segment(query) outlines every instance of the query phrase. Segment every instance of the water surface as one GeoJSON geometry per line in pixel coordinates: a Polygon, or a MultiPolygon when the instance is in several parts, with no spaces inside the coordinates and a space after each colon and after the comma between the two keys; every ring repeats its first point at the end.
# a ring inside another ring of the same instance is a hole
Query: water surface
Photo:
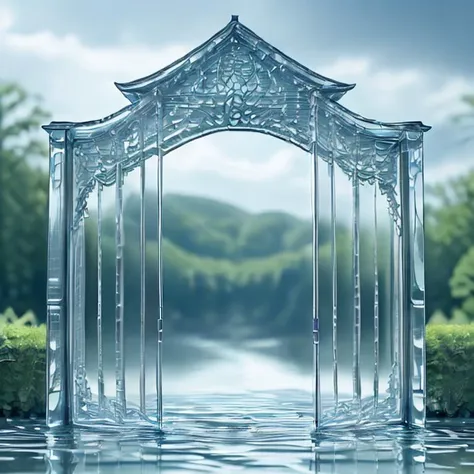
{"type": "Polygon", "coordinates": [[[250,392],[235,394],[170,396],[165,401],[165,433],[161,435],[153,431],[99,431],[83,428],[48,430],[41,421],[20,422],[13,420],[2,421],[0,436],[0,473],[136,473],[159,472],[173,473],[234,472],[303,473],[437,473],[453,472],[466,474],[474,472],[474,427],[458,423],[457,427],[446,428],[439,423],[431,423],[427,430],[408,430],[403,428],[327,431],[312,439],[311,434],[311,400],[306,391],[280,390],[272,392],[250,392]]]}
{"type": "MultiPolygon", "coordinates": [[[[474,425],[464,425],[460,422],[450,428],[437,423],[431,423],[428,429],[411,431],[400,427],[354,431],[328,429],[312,440],[312,388],[311,343],[307,348],[307,356],[293,362],[278,340],[266,340],[241,342],[200,340],[182,337],[178,340],[169,339],[166,345],[164,371],[164,435],[145,430],[101,431],[83,428],[47,429],[42,421],[0,420],[0,473],[141,473],[154,472],[177,473],[230,473],[234,472],[363,474],[420,473],[474,473],[474,425]]],[[[138,398],[139,369],[129,363],[128,393],[138,398]]],[[[340,390],[349,392],[352,388],[350,373],[341,372],[340,390]]],[[[113,394],[115,389],[112,365],[105,389],[113,394]]],[[[322,373],[322,383],[331,387],[330,373],[322,373]]],[[[89,379],[94,392],[94,376],[89,379]]],[[[148,384],[153,387],[153,373],[148,384]]],[[[150,405],[156,407],[152,396],[150,405]]]]}

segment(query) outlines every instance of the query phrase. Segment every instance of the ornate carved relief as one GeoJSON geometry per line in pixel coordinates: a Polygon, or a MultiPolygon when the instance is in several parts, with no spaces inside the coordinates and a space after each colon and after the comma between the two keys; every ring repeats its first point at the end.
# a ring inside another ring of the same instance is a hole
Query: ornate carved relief
{"type": "Polygon", "coordinates": [[[293,76],[284,65],[279,65],[269,58],[260,58],[249,47],[236,43],[231,43],[200,65],[190,65],[169,82],[162,85],[161,93],[164,104],[164,150],[173,149],[192,139],[216,130],[233,129],[256,130],[269,133],[296,144],[305,149],[309,149],[309,109],[311,88],[293,76]]]}

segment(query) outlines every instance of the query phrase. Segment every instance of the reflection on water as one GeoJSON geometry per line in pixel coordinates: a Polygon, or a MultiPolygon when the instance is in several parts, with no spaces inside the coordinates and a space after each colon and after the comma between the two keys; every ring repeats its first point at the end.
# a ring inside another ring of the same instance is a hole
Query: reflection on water
{"type": "MultiPolygon", "coordinates": [[[[173,356],[166,357],[166,351],[164,362],[164,386],[166,391],[173,394],[186,392],[225,393],[236,393],[242,391],[270,391],[288,389],[297,387],[310,392],[312,388],[312,368],[311,364],[304,365],[294,360],[288,360],[282,356],[282,341],[274,339],[247,341],[220,341],[196,338],[182,338],[179,342],[172,341],[167,345],[173,352],[173,356]],[[175,352],[180,352],[181,356],[191,351],[194,367],[190,363],[168,366],[176,359],[175,352]]],[[[308,362],[312,362],[312,352],[309,352],[308,362]]],[[[307,347],[312,350],[311,339],[307,347]]]]}
{"type": "MultiPolygon", "coordinates": [[[[282,357],[282,347],[275,341],[254,341],[243,344],[192,340],[181,338],[179,343],[168,345],[169,351],[165,365],[164,434],[146,430],[100,431],[83,428],[48,430],[42,422],[6,420],[0,426],[0,473],[136,473],[159,472],[194,473],[213,472],[226,474],[234,471],[280,473],[345,473],[349,474],[432,473],[451,472],[474,473],[474,425],[461,425],[456,429],[444,429],[440,424],[433,424],[426,430],[407,430],[397,426],[389,429],[329,430],[312,439],[310,434],[312,426],[311,374],[310,365],[291,364],[287,357],[282,357]]],[[[137,370],[130,370],[129,389],[138,385],[137,370]]]]}
{"type": "Polygon", "coordinates": [[[456,473],[470,473],[474,471],[474,428],[445,429],[434,424],[427,430],[407,430],[396,426],[388,430],[330,431],[310,439],[311,403],[306,392],[292,391],[279,391],[272,394],[256,392],[236,395],[222,394],[218,396],[203,395],[171,397],[167,401],[165,433],[161,435],[152,431],[95,432],[90,429],[72,429],[48,430],[40,423],[32,421],[21,424],[11,420],[4,423],[0,432],[0,472],[9,473],[142,473],[146,472],[187,473],[217,472],[224,473],[240,470],[247,472],[263,471],[276,474],[293,472],[318,473],[434,473],[445,472],[447,468],[456,473]]]}
{"type": "MultiPolygon", "coordinates": [[[[166,394],[180,394],[184,392],[227,393],[235,393],[248,390],[269,391],[295,388],[312,391],[312,370],[313,354],[312,337],[304,338],[237,340],[214,340],[188,336],[167,337],[164,346],[163,388],[166,394]]],[[[128,398],[139,400],[139,360],[128,358],[126,371],[127,391],[128,398]]],[[[352,396],[352,365],[339,367],[339,390],[341,396],[352,396]]],[[[115,370],[114,359],[110,358],[105,364],[105,376],[106,392],[113,395],[115,391],[115,370]]],[[[151,342],[147,355],[147,379],[150,387],[154,387],[156,353],[151,342]]],[[[90,387],[97,394],[96,354],[90,350],[87,367],[90,387]]],[[[327,395],[332,394],[332,371],[328,370],[321,373],[322,393],[327,395]]],[[[139,341],[130,339],[130,347],[135,348],[139,347],[139,341]]],[[[371,386],[372,379],[366,381],[365,385],[371,386]]],[[[381,374],[388,378],[388,374],[381,370],[381,374]]],[[[108,351],[113,354],[113,344],[108,351]]],[[[373,392],[362,394],[369,395],[373,392]]]]}

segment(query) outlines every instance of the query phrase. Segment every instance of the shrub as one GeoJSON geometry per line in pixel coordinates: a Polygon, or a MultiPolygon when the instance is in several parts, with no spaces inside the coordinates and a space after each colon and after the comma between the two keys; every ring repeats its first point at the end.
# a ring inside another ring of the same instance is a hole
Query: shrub
{"type": "Polygon", "coordinates": [[[431,316],[428,322],[429,325],[446,324],[447,324],[449,320],[448,319],[444,314],[443,312],[438,310],[431,316]]]}
{"type": "Polygon", "coordinates": [[[0,416],[17,416],[44,415],[45,411],[46,365],[46,329],[44,325],[38,327],[25,325],[37,320],[29,312],[22,318],[17,318],[12,311],[7,313],[9,323],[5,324],[6,314],[0,320],[0,416]]]}
{"type": "Polygon", "coordinates": [[[426,332],[427,360],[427,389],[428,411],[439,416],[474,416],[474,324],[463,325],[445,324],[428,324],[426,332]]]}
{"type": "Polygon", "coordinates": [[[3,314],[0,314],[0,329],[7,324],[10,324],[18,326],[37,326],[37,319],[33,312],[29,311],[24,314],[23,316],[19,317],[16,315],[12,308],[8,308],[3,314]]]}

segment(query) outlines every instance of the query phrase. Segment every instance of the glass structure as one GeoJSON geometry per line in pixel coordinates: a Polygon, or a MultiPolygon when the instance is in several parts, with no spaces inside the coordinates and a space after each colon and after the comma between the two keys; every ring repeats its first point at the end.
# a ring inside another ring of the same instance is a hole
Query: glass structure
{"type": "Polygon", "coordinates": [[[387,123],[364,118],[343,107],[338,101],[355,86],[320,76],[273,47],[233,17],[227,25],[205,43],[153,75],[127,83],[115,84],[131,104],[111,116],[90,122],[54,122],[44,127],[50,139],[50,202],[49,206],[47,423],[51,426],[64,424],[163,425],[162,355],[163,333],[162,208],[163,157],[188,142],[218,131],[252,131],[271,135],[306,151],[312,164],[312,222],[313,312],[308,317],[308,337],[314,340],[314,422],[316,428],[374,423],[397,423],[422,427],[425,422],[425,355],[423,191],[423,134],[431,128],[419,122],[387,123]],[[145,312],[146,291],[145,272],[140,273],[141,308],[135,322],[141,326],[139,398],[135,404],[129,399],[124,338],[125,311],[124,265],[123,187],[129,173],[137,168],[141,174],[140,214],[141,228],[139,252],[142,265],[156,265],[158,302],[154,313],[145,312]],[[157,159],[158,261],[150,262],[146,254],[145,225],[146,160],[157,159]],[[102,194],[111,187],[115,194],[115,262],[102,261],[102,194]],[[103,312],[102,273],[105,265],[114,265],[115,281],[113,322],[114,346],[109,350],[102,344],[106,320],[103,312]],[[350,247],[338,240],[338,187],[342,181],[349,193],[353,216],[349,227],[350,247]],[[145,325],[152,318],[156,330],[154,367],[155,379],[150,385],[145,370],[145,325]],[[321,258],[320,224],[322,208],[321,189],[325,189],[331,229],[329,257],[321,258]],[[86,270],[85,219],[96,219],[96,266],[86,270]],[[86,373],[86,339],[92,330],[97,341],[96,390],[91,390],[91,374],[86,373]],[[93,273],[98,280],[93,327],[86,327],[86,278],[93,273]],[[105,363],[113,358],[114,394],[106,395],[104,386],[105,363]],[[340,259],[352,260],[351,275],[341,275],[340,259]],[[331,282],[319,278],[322,264],[330,266],[331,282]],[[341,300],[339,289],[349,284],[351,297],[341,300]],[[340,334],[341,323],[350,328],[350,339],[340,334]],[[94,216],[87,211],[92,199],[96,204],[94,216]],[[382,258],[387,264],[383,273],[379,270],[382,258]]]}

